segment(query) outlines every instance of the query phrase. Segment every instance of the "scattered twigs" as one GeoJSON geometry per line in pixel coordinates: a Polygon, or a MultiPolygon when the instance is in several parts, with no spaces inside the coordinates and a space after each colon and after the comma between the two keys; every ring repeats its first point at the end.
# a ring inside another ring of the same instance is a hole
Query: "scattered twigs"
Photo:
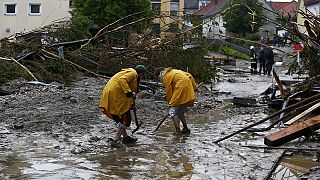
{"type": "Polygon", "coordinates": [[[217,143],[224,140],[229,138],[235,135],[248,129],[264,122],[267,120],[272,118],[282,113],[283,112],[291,110],[294,108],[298,107],[302,105],[307,102],[309,102],[320,97],[320,93],[319,93],[315,95],[307,98],[286,108],[274,113],[271,115],[259,121],[241,129],[237,131],[215,141],[213,142],[216,143],[217,143]]]}
{"type": "Polygon", "coordinates": [[[89,72],[89,73],[94,75],[98,77],[108,78],[108,77],[101,75],[95,73],[79,65],[64,58],[62,58],[57,55],[46,50],[42,48],[41,51],[42,51],[56,58],[57,59],[62,59],[75,66],[85,71],[89,72]]]}

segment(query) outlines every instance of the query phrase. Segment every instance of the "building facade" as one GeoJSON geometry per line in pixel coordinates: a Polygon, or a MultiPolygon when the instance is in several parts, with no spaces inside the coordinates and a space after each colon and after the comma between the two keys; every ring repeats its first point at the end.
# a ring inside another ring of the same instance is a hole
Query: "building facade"
{"type": "Polygon", "coordinates": [[[2,8],[0,8],[0,38],[3,38],[22,33],[34,30],[41,27],[48,25],[55,21],[61,20],[65,18],[70,18],[71,16],[70,12],[74,1],[70,0],[0,0],[2,8]]]}
{"type": "Polygon", "coordinates": [[[157,12],[157,16],[154,20],[153,25],[153,31],[160,35],[161,38],[167,37],[171,35],[176,32],[183,27],[184,11],[184,0],[153,0],[151,1],[152,5],[152,9],[156,12],[157,12]]]}

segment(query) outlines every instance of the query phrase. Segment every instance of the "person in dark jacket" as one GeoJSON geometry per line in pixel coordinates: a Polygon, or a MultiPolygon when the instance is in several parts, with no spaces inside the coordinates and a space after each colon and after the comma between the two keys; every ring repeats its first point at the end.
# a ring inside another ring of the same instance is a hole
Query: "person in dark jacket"
{"type": "Polygon", "coordinates": [[[262,47],[261,46],[258,57],[259,63],[260,64],[259,67],[259,73],[261,76],[261,72],[262,70],[264,75],[266,74],[265,61],[265,57],[264,48],[262,47]]]}
{"type": "Polygon", "coordinates": [[[250,55],[251,71],[250,69],[251,73],[252,74],[256,74],[257,72],[257,55],[254,49],[254,46],[250,46],[250,55]]]}
{"type": "Polygon", "coordinates": [[[271,76],[272,67],[275,62],[274,59],[273,47],[271,46],[270,48],[266,48],[264,52],[265,56],[265,58],[266,62],[265,60],[266,66],[265,64],[266,68],[266,72],[268,76],[271,76]]]}

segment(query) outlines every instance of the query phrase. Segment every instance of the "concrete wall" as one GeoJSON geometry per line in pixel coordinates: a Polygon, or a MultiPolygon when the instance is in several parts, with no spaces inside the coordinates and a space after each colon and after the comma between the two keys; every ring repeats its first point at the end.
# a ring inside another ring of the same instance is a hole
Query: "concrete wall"
{"type": "Polygon", "coordinates": [[[70,18],[71,16],[69,12],[71,10],[69,6],[69,0],[1,0],[0,17],[0,38],[7,37],[16,33],[27,32],[52,23],[53,21],[58,20],[64,18],[70,18]],[[40,4],[40,14],[36,15],[30,15],[30,3],[40,4]],[[12,4],[12,3],[16,4],[16,14],[5,14],[6,4],[12,4]]]}

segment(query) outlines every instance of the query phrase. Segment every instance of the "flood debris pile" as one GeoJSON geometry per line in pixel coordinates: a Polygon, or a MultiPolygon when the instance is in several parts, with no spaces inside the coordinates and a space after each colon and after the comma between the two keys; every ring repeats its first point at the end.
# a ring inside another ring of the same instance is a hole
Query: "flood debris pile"
{"type": "Polygon", "coordinates": [[[213,77],[214,72],[204,59],[205,49],[200,43],[185,50],[183,44],[178,35],[173,37],[160,39],[154,36],[152,32],[148,31],[138,34],[135,31],[129,32],[129,36],[118,41],[113,41],[118,33],[124,33],[124,30],[120,28],[110,32],[106,29],[102,28],[98,33],[87,39],[68,40],[63,33],[63,27],[69,23],[63,21],[54,23],[34,31],[19,35],[6,38],[0,40],[0,84],[19,77],[23,77],[26,79],[49,83],[54,81],[62,83],[69,83],[75,80],[80,76],[105,77],[110,77],[123,68],[136,66],[138,64],[143,64],[148,68],[147,78],[152,79],[154,69],[161,66],[166,67],[170,66],[180,69],[188,69],[197,79],[208,81],[213,77]]]}

